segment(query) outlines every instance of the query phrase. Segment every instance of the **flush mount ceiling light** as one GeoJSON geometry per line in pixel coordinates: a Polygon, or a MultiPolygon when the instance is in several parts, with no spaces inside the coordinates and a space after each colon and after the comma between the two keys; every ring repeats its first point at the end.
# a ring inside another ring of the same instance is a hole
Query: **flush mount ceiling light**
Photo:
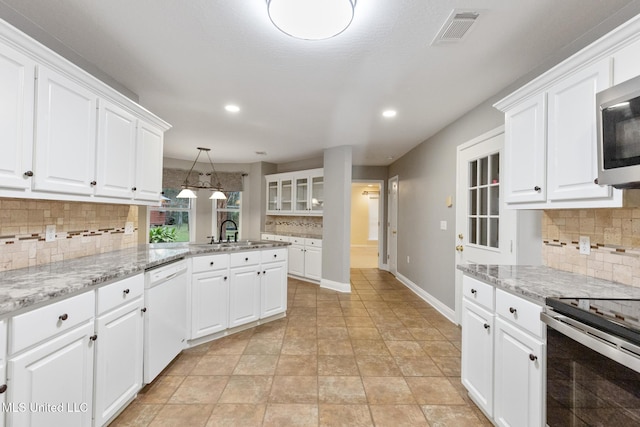
{"type": "Polygon", "coordinates": [[[386,118],[392,118],[396,116],[397,115],[397,111],[395,110],[386,110],[381,114],[386,118]]]}
{"type": "Polygon", "coordinates": [[[227,198],[222,191],[221,185],[209,154],[210,149],[208,148],[197,147],[199,152],[194,161],[193,164],[188,172],[182,185],[182,189],[176,197],[179,198],[197,198],[196,193],[192,190],[207,189],[213,192],[209,199],[225,199],[227,198]],[[204,174],[205,176],[214,177],[217,183],[217,186],[212,186],[210,181],[201,181],[193,182],[189,180],[191,174],[203,150],[205,152],[209,161],[211,168],[211,172],[204,174]]]}
{"type": "Polygon", "coordinates": [[[351,24],[354,14],[354,10],[357,0],[266,0],[269,17],[274,25],[285,34],[296,38],[308,40],[320,40],[333,37],[341,33],[351,24]]]}
{"type": "Polygon", "coordinates": [[[226,111],[232,113],[236,113],[240,111],[240,107],[236,105],[229,104],[224,107],[226,111]]]}

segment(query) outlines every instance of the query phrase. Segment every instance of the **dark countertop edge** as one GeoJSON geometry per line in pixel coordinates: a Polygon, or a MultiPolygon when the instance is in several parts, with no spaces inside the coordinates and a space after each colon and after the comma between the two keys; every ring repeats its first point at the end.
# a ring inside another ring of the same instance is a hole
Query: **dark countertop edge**
{"type": "MultiPolygon", "coordinates": [[[[81,257],[59,262],[59,263],[76,264],[83,262],[89,263],[93,259],[97,260],[101,258],[121,256],[125,258],[129,257],[134,250],[143,251],[146,246],[148,254],[162,250],[171,249],[174,253],[164,256],[159,256],[150,261],[134,263],[120,270],[110,270],[98,275],[90,275],[85,278],[79,279],[76,284],[60,288],[49,289],[45,283],[40,290],[34,290],[26,295],[16,297],[12,297],[0,302],[0,318],[5,318],[19,311],[24,311],[34,306],[38,306],[46,302],[78,294],[111,282],[123,279],[156,267],[190,257],[216,253],[242,252],[254,250],[289,246],[290,242],[280,242],[264,241],[250,246],[215,248],[201,247],[186,243],[180,244],[168,244],[164,246],[144,245],[98,254],[81,257]]],[[[23,269],[9,270],[0,273],[0,279],[5,276],[18,275],[34,275],[41,271],[36,267],[29,267],[23,269]]],[[[45,269],[55,263],[51,263],[38,267],[45,269]]]]}

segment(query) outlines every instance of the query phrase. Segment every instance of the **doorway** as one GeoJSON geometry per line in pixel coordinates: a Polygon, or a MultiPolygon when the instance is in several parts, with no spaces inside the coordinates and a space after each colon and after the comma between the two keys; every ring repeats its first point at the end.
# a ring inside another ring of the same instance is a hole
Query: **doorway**
{"type": "Polygon", "coordinates": [[[382,210],[384,205],[381,181],[359,181],[352,182],[351,195],[351,230],[350,245],[351,260],[350,264],[351,268],[380,268],[383,221],[382,210]]]}

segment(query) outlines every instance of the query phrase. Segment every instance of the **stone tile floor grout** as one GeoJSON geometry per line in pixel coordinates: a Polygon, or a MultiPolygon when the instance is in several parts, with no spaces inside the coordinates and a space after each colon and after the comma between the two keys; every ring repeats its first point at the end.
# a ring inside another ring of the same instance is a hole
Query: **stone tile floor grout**
{"type": "Polygon", "coordinates": [[[111,425],[115,427],[206,426],[413,426],[464,427],[492,425],[468,397],[460,381],[460,329],[386,272],[375,269],[351,269],[352,292],[348,295],[322,289],[316,285],[289,278],[287,317],[185,350],[170,364],[152,384],[147,385],[111,425]]]}

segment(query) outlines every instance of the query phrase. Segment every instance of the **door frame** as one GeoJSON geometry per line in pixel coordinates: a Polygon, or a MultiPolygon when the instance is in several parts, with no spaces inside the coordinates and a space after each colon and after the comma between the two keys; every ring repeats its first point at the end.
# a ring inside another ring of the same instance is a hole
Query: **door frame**
{"type": "MultiPolygon", "coordinates": [[[[463,205],[459,201],[466,197],[467,182],[462,182],[461,175],[459,168],[460,158],[463,151],[473,146],[495,137],[505,132],[505,126],[502,125],[457,146],[456,149],[456,199],[459,203],[456,203],[456,234],[455,241],[458,242],[458,235],[461,233],[466,234],[466,230],[461,230],[461,228],[466,222],[464,219],[467,213],[461,210],[463,205]]],[[[455,269],[455,320],[457,324],[461,325],[462,307],[462,279],[463,273],[456,268],[460,262],[460,256],[456,253],[454,269],[455,269]]]]}
{"type": "Polygon", "coordinates": [[[353,188],[353,184],[377,184],[379,187],[379,191],[378,222],[378,269],[384,270],[388,269],[385,262],[385,254],[384,250],[386,233],[384,233],[385,227],[384,209],[385,205],[385,180],[376,180],[356,179],[351,182],[353,188]]]}
{"type": "Polygon", "coordinates": [[[386,270],[390,272],[395,276],[398,274],[397,269],[398,264],[397,257],[397,241],[396,239],[395,253],[391,254],[391,228],[392,230],[391,218],[395,218],[395,224],[394,224],[396,231],[398,228],[398,213],[399,191],[399,176],[396,175],[388,179],[388,186],[387,188],[388,194],[391,194],[392,188],[392,183],[396,182],[398,191],[395,200],[396,202],[394,207],[391,201],[393,198],[389,197],[388,209],[387,212],[388,214],[386,223],[387,225],[387,231],[386,235],[387,237],[386,266],[387,266],[386,270]],[[395,261],[395,268],[392,268],[389,262],[391,256],[395,261]],[[392,210],[395,210],[395,215],[392,215],[392,210]]]}

